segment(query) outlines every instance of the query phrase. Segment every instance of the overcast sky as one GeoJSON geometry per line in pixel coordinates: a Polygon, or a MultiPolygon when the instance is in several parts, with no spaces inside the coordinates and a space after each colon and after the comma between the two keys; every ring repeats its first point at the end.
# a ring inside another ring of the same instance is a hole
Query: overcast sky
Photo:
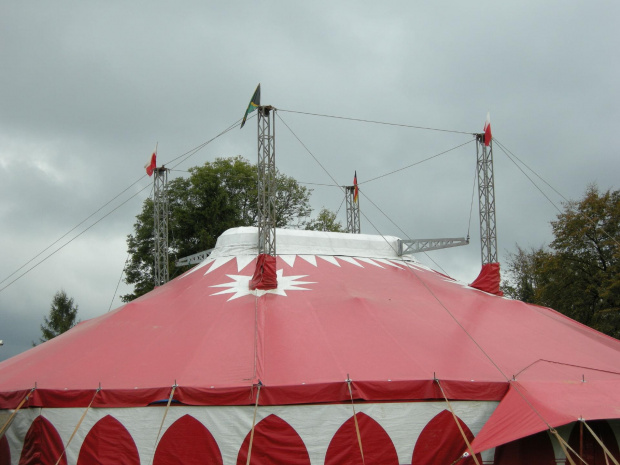
{"type": "MultiPolygon", "coordinates": [[[[262,83],[262,103],[289,110],[467,132],[480,132],[490,110],[494,137],[567,198],[578,199],[592,182],[602,189],[619,189],[620,155],[618,139],[620,63],[618,59],[620,3],[614,1],[424,2],[319,1],[153,2],[3,2],[0,14],[0,281],[8,276],[144,175],[144,166],[158,141],[158,161],[164,164],[217,135],[241,117],[258,82],[262,83]]],[[[481,267],[477,199],[469,221],[476,155],[474,143],[416,166],[363,185],[363,181],[401,168],[472,140],[472,135],[346,121],[279,111],[279,115],[339,184],[350,184],[356,169],[361,186],[362,232],[404,236],[400,227],[410,238],[464,236],[471,227],[471,245],[429,254],[448,274],[471,283],[481,267]]],[[[41,336],[39,327],[56,291],[63,289],[78,302],[80,319],[95,317],[121,304],[118,296],[130,290],[123,284],[112,301],[127,256],[126,239],[150,189],[146,189],[0,293],[0,361],[27,349],[41,336]]],[[[550,223],[557,211],[496,145],[494,149],[498,240],[501,263],[517,243],[525,247],[547,244],[551,239],[550,223]]],[[[331,184],[331,180],[279,119],[276,124],[277,164],[280,170],[304,183],[331,184]]],[[[230,131],[174,169],[171,176],[185,176],[187,168],[221,157],[240,155],[256,162],[256,124],[254,119],[242,130],[230,131]]],[[[153,181],[147,176],[7,281],[1,288],[153,181]]],[[[312,207],[339,210],[343,197],[338,188],[308,184],[313,190],[312,207]]],[[[537,180],[558,207],[562,199],[537,180]]],[[[343,206],[338,217],[346,224],[343,206]]]]}

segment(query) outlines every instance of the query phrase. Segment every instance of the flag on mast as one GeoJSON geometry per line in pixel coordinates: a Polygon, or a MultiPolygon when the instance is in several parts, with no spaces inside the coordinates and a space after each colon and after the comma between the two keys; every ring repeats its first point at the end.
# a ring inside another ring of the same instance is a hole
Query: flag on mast
{"type": "Polygon", "coordinates": [[[246,121],[247,116],[252,112],[257,109],[260,104],[260,83],[259,83],[254,93],[245,113],[240,127],[242,129],[246,121]]]}
{"type": "Polygon", "coordinates": [[[355,170],[354,179],[354,202],[356,203],[358,202],[359,192],[357,178],[356,172],[355,170]]]}
{"type": "Polygon", "coordinates": [[[156,167],[156,157],[157,147],[156,150],[152,153],[150,161],[145,165],[146,172],[148,176],[152,176],[154,171],[156,167]]]}
{"type": "Polygon", "coordinates": [[[489,146],[492,139],[491,127],[490,118],[490,112],[487,113],[487,118],[484,127],[484,140],[485,146],[489,146]]]}

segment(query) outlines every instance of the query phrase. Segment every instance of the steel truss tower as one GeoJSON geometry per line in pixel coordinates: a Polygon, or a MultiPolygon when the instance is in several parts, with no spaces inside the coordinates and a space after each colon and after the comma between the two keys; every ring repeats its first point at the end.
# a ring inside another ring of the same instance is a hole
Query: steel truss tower
{"type": "Polygon", "coordinates": [[[275,153],[275,113],[276,109],[271,106],[259,106],[258,111],[258,227],[258,237],[259,254],[276,255],[276,176],[275,153]]]}
{"type": "Polygon", "coordinates": [[[489,263],[494,263],[498,261],[497,250],[496,216],[495,207],[494,177],[492,139],[487,147],[484,142],[484,134],[477,134],[476,137],[479,204],[481,251],[482,266],[489,263]]]}
{"type": "Polygon", "coordinates": [[[168,169],[164,167],[160,167],[154,169],[154,283],[155,287],[163,285],[169,281],[168,244],[168,224],[169,212],[167,194],[166,190],[167,186],[168,169]]]}
{"type": "Polygon", "coordinates": [[[345,186],[346,211],[347,217],[347,233],[361,234],[360,219],[359,196],[356,202],[355,199],[355,186],[345,186]]]}

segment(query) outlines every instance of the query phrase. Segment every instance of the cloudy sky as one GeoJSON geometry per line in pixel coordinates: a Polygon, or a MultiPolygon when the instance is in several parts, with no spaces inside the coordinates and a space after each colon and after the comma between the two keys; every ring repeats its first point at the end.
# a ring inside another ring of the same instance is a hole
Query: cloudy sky
{"type": "MultiPolygon", "coordinates": [[[[355,169],[361,184],[362,232],[414,237],[464,236],[471,229],[472,245],[429,254],[448,274],[465,281],[474,280],[480,266],[477,200],[469,220],[476,154],[473,143],[416,166],[364,184],[365,180],[402,168],[472,140],[470,133],[480,132],[490,110],[494,137],[567,198],[579,198],[591,182],[603,189],[619,189],[620,145],[615,137],[620,121],[620,66],[618,59],[620,4],[614,1],[574,2],[559,1],[479,2],[346,1],[154,2],[5,2],[0,11],[0,281],[0,340],[0,361],[27,349],[40,335],[39,327],[55,292],[63,288],[79,305],[80,319],[92,318],[120,305],[118,295],[129,292],[124,284],[113,298],[127,255],[125,240],[150,189],[143,167],[158,141],[160,162],[166,163],[217,135],[241,117],[258,82],[262,83],[262,102],[280,109],[277,125],[277,163],[280,170],[313,188],[312,207],[339,210],[343,196],[336,187],[313,185],[334,183],[297,140],[297,136],[339,184],[350,184],[355,169]],[[432,131],[305,115],[296,111],[450,130],[455,132],[432,131]],[[63,248],[8,287],[4,287],[64,244],[63,248]],[[33,261],[28,261],[68,232],[66,236],[33,261]],[[129,187],[125,193],[99,211],[102,206],[129,187]]],[[[502,263],[515,245],[538,246],[551,241],[549,222],[558,212],[496,145],[494,151],[499,252],[502,263]]],[[[256,161],[256,128],[254,120],[242,131],[231,130],[175,168],[172,176],[184,176],[187,168],[221,157],[240,155],[256,161]]],[[[561,198],[537,180],[554,203],[561,207],[561,198]]],[[[346,224],[343,208],[338,215],[346,224]]]]}

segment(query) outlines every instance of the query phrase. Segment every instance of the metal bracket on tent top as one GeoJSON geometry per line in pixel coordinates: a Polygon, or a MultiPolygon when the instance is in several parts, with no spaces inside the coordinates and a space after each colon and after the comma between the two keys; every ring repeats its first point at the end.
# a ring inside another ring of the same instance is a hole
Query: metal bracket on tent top
{"type": "Polygon", "coordinates": [[[469,238],[441,238],[439,239],[424,239],[398,240],[398,256],[448,248],[469,245],[469,238]]]}
{"type": "Polygon", "coordinates": [[[178,267],[195,264],[199,263],[206,259],[214,249],[213,248],[188,256],[182,258],[176,261],[174,265],[178,267]]]}

